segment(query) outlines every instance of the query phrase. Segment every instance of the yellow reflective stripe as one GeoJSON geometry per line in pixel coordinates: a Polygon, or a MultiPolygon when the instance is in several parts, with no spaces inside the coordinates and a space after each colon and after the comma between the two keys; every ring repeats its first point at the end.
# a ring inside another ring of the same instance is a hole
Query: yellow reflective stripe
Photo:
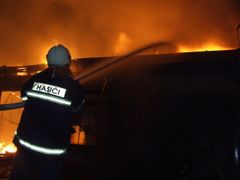
{"type": "Polygon", "coordinates": [[[32,144],[26,141],[19,139],[20,144],[25,147],[32,150],[43,154],[54,155],[60,155],[66,153],[66,149],[52,149],[39,146],[35,145],[32,144]]]}
{"type": "Polygon", "coordinates": [[[45,94],[41,93],[34,92],[30,91],[27,91],[27,96],[37,98],[44,100],[45,100],[59,104],[69,106],[71,105],[71,101],[64,99],[60,98],[45,94]]]}

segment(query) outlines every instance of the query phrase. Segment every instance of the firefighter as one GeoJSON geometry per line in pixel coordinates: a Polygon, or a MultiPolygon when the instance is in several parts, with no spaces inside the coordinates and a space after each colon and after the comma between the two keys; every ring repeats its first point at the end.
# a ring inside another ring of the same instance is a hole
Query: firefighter
{"type": "Polygon", "coordinates": [[[48,68],[44,71],[33,76],[25,83],[21,90],[21,96],[23,101],[25,101],[25,106],[17,130],[16,130],[13,142],[18,148],[10,180],[26,180],[30,179],[34,176],[36,179],[53,180],[58,179],[59,175],[67,149],[72,131],[72,126],[74,123],[74,115],[80,111],[84,101],[84,90],[78,81],[73,80],[69,68],[71,57],[69,50],[62,45],[57,45],[50,49],[47,54],[47,58],[48,68]]]}

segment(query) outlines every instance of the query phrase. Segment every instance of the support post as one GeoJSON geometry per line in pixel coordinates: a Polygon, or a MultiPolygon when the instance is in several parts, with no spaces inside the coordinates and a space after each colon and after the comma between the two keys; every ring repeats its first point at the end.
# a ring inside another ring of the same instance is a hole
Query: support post
{"type": "Polygon", "coordinates": [[[237,34],[238,46],[239,51],[240,49],[240,23],[237,27],[237,34]]]}

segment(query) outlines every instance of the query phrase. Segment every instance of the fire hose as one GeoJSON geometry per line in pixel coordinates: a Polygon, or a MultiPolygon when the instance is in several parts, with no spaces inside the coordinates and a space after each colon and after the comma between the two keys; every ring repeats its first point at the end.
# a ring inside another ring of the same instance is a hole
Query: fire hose
{"type": "Polygon", "coordinates": [[[6,110],[10,110],[24,107],[25,103],[26,102],[16,102],[18,103],[6,104],[0,104],[0,111],[6,110]]]}
{"type": "MultiPolygon", "coordinates": [[[[101,64],[93,69],[85,73],[74,76],[74,80],[82,81],[80,80],[86,79],[91,76],[113,65],[123,61],[127,59],[132,56],[150,49],[162,46],[171,46],[171,44],[167,42],[161,41],[163,42],[158,42],[152,43],[141,48],[135,50],[131,52],[126,54],[126,55],[119,57],[109,62],[102,64],[101,64]]],[[[16,102],[18,103],[4,104],[0,104],[0,111],[9,110],[20,108],[24,107],[25,103],[26,102],[16,102]]]]}

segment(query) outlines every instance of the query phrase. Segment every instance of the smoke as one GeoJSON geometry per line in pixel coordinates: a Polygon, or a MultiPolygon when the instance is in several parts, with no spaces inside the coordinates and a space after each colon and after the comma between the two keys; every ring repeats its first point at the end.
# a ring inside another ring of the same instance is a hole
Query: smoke
{"type": "Polygon", "coordinates": [[[240,3],[236,0],[227,0],[223,1],[215,0],[203,0],[199,1],[185,0],[174,0],[170,1],[158,0],[141,0],[134,2],[127,0],[109,1],[111,0],[43,0],[39,1],[25,0],[0,0],[0,65],[26,65],[39,63],[43,62],[48,49],[52,46],[59,43],[63,44],[70,49],[74,58],[82,57],[103,56],[109,56],[116,55],[116,51],[117,43],[122,42],[119,38],[124,34],[127,38],[127,48],[131,50],[147,43],[159,40],[162,41],[169,41],[175,44],[182,44],[194,46],[210,41],[214,41],[222,45],[235,48],[237,44],[236,39],[236,27],[240,23],[239,14],[240,3]]]}

